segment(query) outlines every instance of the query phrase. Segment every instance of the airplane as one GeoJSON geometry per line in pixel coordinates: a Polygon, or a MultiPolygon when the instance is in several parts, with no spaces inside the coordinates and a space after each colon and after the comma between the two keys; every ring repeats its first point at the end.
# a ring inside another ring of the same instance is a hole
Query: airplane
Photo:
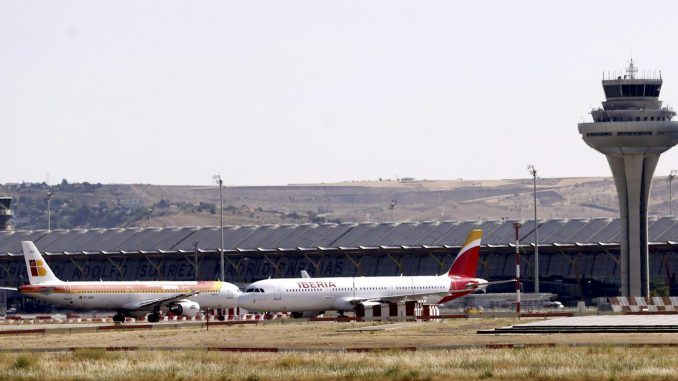
{"type": "MultiPolygon", "coordinates": [[[[148,315],[147,320],[150,324],[159,321],[161,312],[166,310],[180,316],[195,316],[203,308],[236,308],[237,298],[240,293],[239,288],[231,283],[216,281],[136,281],[64,282],[56,277],[32,241],[21,241],[30,284],[18,288],[2,287],[2,289],[18,291],[23,294],[56,305],[76,309],[101,309],[117,311],[112,320],[117,323],[123,323],[126,316],[139,318],[148,315]]],[[[219,320],[225,320],[224,315],[218,315],[219,320]]]]}
{"type": "Polygon", "coordinates": [[[476,277],[479,249],[482,236],[482,229],[474,229],[469,234],[464,245],[457,255],[449,270],[442,275],[430,276],[403,276],[310,278],[307,273],[302,273],[302,278],[274,279],[261,280],[250,284],[238,298],[238,306],[250,311],[267,312],[291,312],[292,318],[311,317],[317,316],[328,310],[338,311],[342,316],[345,311],[352,311],[359,305],[369,307],[385,302],[415,301],[434,294],[443,298],[437,304],[441,304],[486,288],[490,284],[511,282],[515,280],[492,282],[476,277]]]}

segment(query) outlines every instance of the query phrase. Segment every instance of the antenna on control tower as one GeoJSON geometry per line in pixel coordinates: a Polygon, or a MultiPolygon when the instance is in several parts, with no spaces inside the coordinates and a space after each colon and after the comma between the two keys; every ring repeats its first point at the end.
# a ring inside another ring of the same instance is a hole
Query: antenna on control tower
{"type": "Polygon", "coordinates": [[[631,58],[629,62],[629,66],[626,71],[626,78],[629,79],[635,79],[635,74],[636,74],[638,70],[636,66],[634,64],[632,57],[631,58]]]}

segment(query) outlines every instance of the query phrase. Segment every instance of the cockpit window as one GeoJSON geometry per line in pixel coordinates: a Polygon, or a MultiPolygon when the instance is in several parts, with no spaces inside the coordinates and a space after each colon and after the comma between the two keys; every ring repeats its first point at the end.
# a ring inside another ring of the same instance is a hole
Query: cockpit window
{"type": "Polygon", "coordinates": [[[263,293],[265,292],[264,289],[260,288],[249,288],[245,290],[245,293],[263,293]]]}

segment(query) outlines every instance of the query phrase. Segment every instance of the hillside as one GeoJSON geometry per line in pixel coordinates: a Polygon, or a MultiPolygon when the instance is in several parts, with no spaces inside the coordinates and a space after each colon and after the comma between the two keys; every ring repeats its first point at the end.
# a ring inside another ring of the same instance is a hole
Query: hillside
{"type": "MultiPolygon", "coordinates": [[[[529,219],[533,214],[532,180],[482,180],[419,181],[408,179],[404,181],[372,181],[261,187],[225,187],[224,192],[225,224],[264,224],[361,221],[470,220],[529,219]],[[394,199],[395,207],[390,209],[394,199]]],[[[14,224],[16,229],[46,229],[47,191],[51,189],[52,228],[80,228],[148,226],[150,207],[150,225],[155,226],[206,226],[219,224],[219,191],[217,187],[199,186],[163,186],[136,184],[71,184],[64,180],[61,184],[49,187],[45,184],[29,183],[0,185],[0,195],[13,196],[14,224]]],[[[540,179],[538,183],[538,206],[540,219],[569,218],[618,217],[618,208],[614,184],[611,178],[565,178],[561,179],[540,179]]],[[[652,190],[649,215],[669,215],[669,188],[666,178],[655,178],[652,190]]]]}

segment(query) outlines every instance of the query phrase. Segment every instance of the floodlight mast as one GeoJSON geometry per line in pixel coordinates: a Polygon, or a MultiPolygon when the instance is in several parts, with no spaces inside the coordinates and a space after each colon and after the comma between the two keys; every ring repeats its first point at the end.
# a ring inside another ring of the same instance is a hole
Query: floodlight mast
{"type": "Polygon", "coordinates": [[[224,282],[225,278],[225,273],[224,250],[224,242],[223,227],[224,223],[223,216],[223,181],[220,175],[214,175],[213,178],[219,187],[220,197],[220,258],[220,281],[224,282]]]}
{"type": "Polygon", "coordinates": [[[152,227],[151,218],[152,213],[154,209],[153,207],[149,207],[147,210],[148,214],[148,228],[150,228],[152,227]]]}
{"type": "Polygon", "coordinates": [[[540,290],[539,283],[540,279],[539,254],[539,244],[538,231],[537,208],[537,194],[536,187],[537,175],[537,171],[534,165],[528,165],[527,168],[530,173],[533,177],[533,188],[534,210],[534,229],[535,241],[534,264],[534,293],[539,294],[540,290]]]}
{"type": "Polygon", "coordinates": [[[53,195],[53,194],[49,188],[48,191],[46,198],[47,198],[47,229],[49,233],[51,230],[51,199],[53,195]]]}
{"type": "Polygon", "coordinates": [[[196,241],[194,243],[194,264],[195,280],[198,281],[199,279],[198,257],[199,246],[199,242],[197,241],[196,241]]]}

